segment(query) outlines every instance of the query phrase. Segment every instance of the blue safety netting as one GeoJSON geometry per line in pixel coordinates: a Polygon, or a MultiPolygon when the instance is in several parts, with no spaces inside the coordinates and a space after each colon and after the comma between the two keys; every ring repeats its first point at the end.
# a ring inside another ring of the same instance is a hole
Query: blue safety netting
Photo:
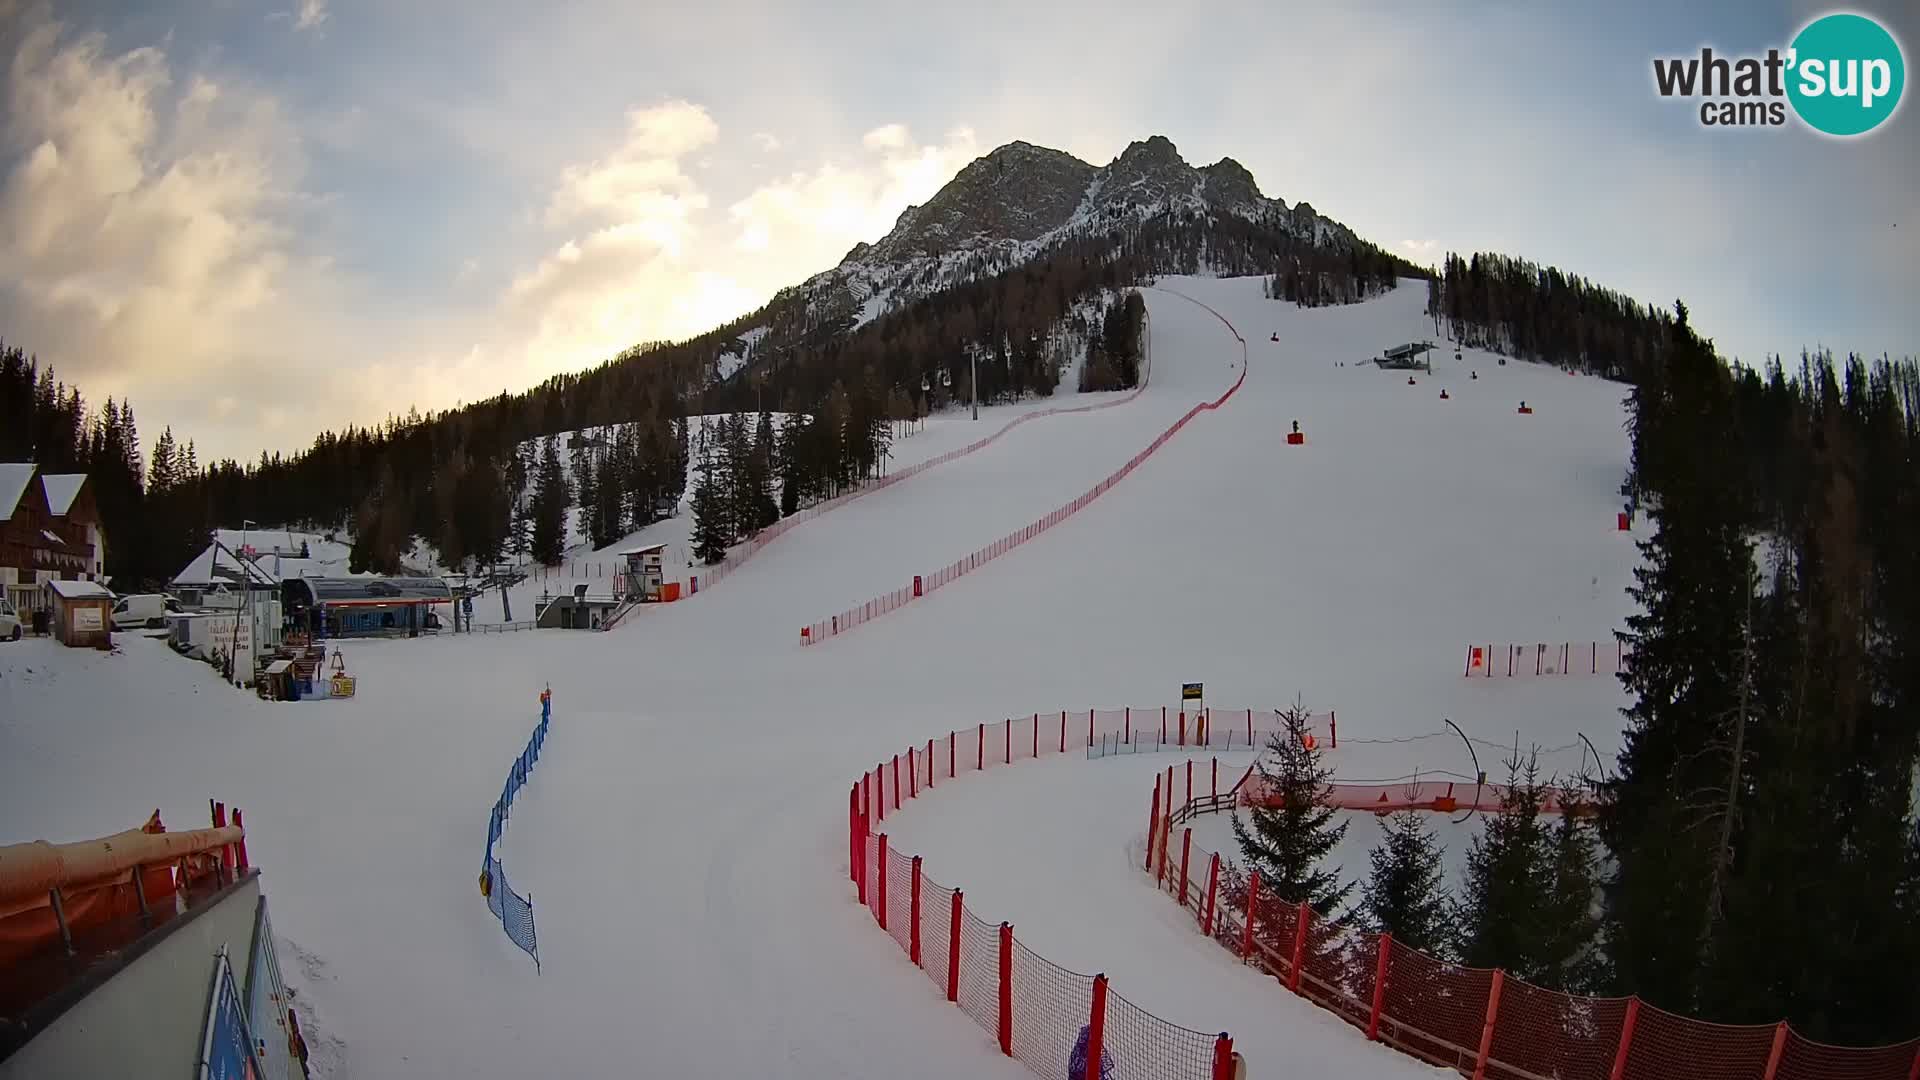
{"type": "Polygon", "coordinates": [[[510,768],[505,786],[490,815],[482,874],[482,886],[489,908],[500,921],[509,939],[535,959],[537,972],[539,959],[531,895],[523,897],[512,890],[503,864],[496,854],[496,844],[504,832],[513,798],[525,784],[544,744],[550,721],[550,691],[541,694],[541,717],[523,751],[510,768]]]}

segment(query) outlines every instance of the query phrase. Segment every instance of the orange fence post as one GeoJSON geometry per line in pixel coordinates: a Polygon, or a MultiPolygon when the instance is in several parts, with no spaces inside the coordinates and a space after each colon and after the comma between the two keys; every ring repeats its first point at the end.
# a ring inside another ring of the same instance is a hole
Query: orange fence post
{"type": "Polygon", "coordinates": [[[910,916],[910,959],[917,966],[921,966],[921,909],[922,857],[916,854],[912,859],[911,871],[910,916]]]}
{"type": "Polygon", "coordinates": [[[1002,1051],[1006,1056],[1013,1057],[1012,1032],[1012,1004],[1013,1000],[1012,981],[1013,936],[1011,924],[1003,922],[999,929],[999,990],[998,1037],[1002,1051]]]}
{"type": "Polygon", "coordinates": [[[1210,1080],[1233,1080],[1233,1058],[1232,1041],[1227,1033],[1221,1032],[1216,1039],[1210,1080]]]}
{"type": "Polygon", "coordinates": [[[859,880],[860,850],[859,833],[859,813],[860,785],[855,783],[850,794],[850,811],[849,826],[850,858],[849,867],[850,879],[857,884],[859,880]]]}
{"type": "Polygon", "coordinates": [[[1256,870],[1248,879],[1248,889],[1241,955],[1243,959],[1253,956],[1253,942],[1260,877],[1256,870]]]}
{"type": "Polygon", "coordinates": [[[1392,945],[1391,934],[1383,931],[1377,938],[1377,956],[1374,991],[1370,1018],[1367,1033],[1368,1041],[1378,1041],[1378,1032],[1383,1010],[1389,958],[1392,945]]]}
{"type": "Polygon", "coordinates": [[[886,833],[881,833],[878,838],[877,881],[877,898],[878,904],[877,917],[880,927],[884,930],[888,928],[887,919],[887,888],[888,876],[887,867],[889,854],[888,847],[888,837],[886,833]]]}
{"type": "Polygon", "coordinates": [[[954,889],[951,895],[951,907],[949,921],[949,955],[946,993],[948,1002],[957,1002],[961,956],[962,929],[964,912],[963,907],[963,895],[961,889],[954,889]]]}
{"type": "Polygon", "coordinates": [[[899,755],[895,754],[892,760],[892,769],[893,805],[896,810],[901,807],[900,765],[899,755]]]}
{"type": "Polygon", "coordinates": [[[1107,998],[1107,977],[1103,974],[1097,974],[1094,979],[1089,1024],[1089,1031],[1084,1076],[1069,1080],[1103,1080],[1101,1066],[1107,998]]]}
{"type": "Polygon", "coordinates": [[[910,747],[908,753],[909,794],[909,798],[917,798],[917,770],[916,747],[910,747]]]}
{"type": "Polygon", "coordinates": [[[1181,906],[1185,906],[1187,895],[1187,888],[1192,831],[1190,826],[1183,830],[1182,856],[1180,865],[1179,902],[1181,906]]]}
{"type": "Polygon", "coordinates": [[[1212,938],[1220,862],[1218,852],[1211,855],[1208,877],[1207,889],[1202,917],[1202,934],[1212,938]]]}
{"type": "MultiPolygon", "coordinates": [[[[1623,1080],[1640,1007],[1640,1000],[1637,995],[1629,998],[1619,1043],[1610,1074],[1610,1080],[1623,1080]]],[[[1920,1056],[1916,1056],[1916,1063],[1920,1066],[1920,1056]]]]}
{"type": "Polygon", "coordinates": [[[1788,1026],[1786,1020],[1781,1020],[1776,1027],[1768,1059],[1762,1080],[1775,1080],[1784,1051],[1788,1032],[1788,1026]]]}
{"type": "Polygon", "coordinates": [[[1160,816],[1160,780],[1157,773],[1150,811],[1149,828],[1147,839],[1147,851],[1145,863],[1142,869],[1148,872],[1152,870],[1154,842],[1154,831],[1157,826],[1160,816]]]}
{"type": "Polygon", "coordinates": [[[1296,993],[1300,992],[1304,959],[1304,946],[1313,915],[1312,910],[1304,900],[1297,905],[1296,914],[1296,934],[1291,956],[1291,970],[1289,974],[1288,989],[1296,993]]]}
{"type": "Polygon", "coordinates": [[[1472,1075],[1473,1080],[1484,1080],[1498,1013],[1498,1008],[1504,982],[1504,970],[1496,969],[1493,975],[1481,1038],[1477,1054],[1475,1068],[1472,1075]]]}

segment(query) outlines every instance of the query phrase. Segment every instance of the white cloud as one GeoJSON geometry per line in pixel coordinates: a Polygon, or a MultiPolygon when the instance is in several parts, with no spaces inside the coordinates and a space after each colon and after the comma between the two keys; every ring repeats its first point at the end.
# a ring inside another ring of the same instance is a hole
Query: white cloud
{"type": "Polygon", "coordinates": [[[295,16],[294,28],[299,32],[317,28],[329,18],[325,0],[301,0],[295,16]]]}
{"type": "Polygon", "coordinates": [[[756,132],[751,137],[756,146],[762,151],[770,153],[779,150],[782,144],[776,136],[766,132],[756,132]]]}
{"type": "Polygon", "coordinates": [[[907,146],[910,138],[906,125],[895,123],[869,131],[863,138],[863,145],[870,149],[879,150],[898,150],[907,146]]]}
{"type": "Polygon", "coordinates": [[[1431,239],[1420,240],[1404,239],[1400,245],[1406,257],[1415,263],[1432,264],[1439,255],[1439,243],[1431,239]]]}

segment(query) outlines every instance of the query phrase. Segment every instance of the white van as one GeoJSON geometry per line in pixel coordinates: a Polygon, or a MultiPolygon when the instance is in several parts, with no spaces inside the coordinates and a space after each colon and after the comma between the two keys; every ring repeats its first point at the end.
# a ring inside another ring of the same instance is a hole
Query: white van
{"type": "Polygon", "coordinates": [[[19,641],[22,635],[22,626],[21,619],[9,600],[5,598],[4,594],[0,592],[0,640],[19,641]]]}
{"type": "Polygon", "coordinates": [[[170,614],[180,613],[183,609],[172,597],[161,594],[136,594],[120,598],[112,610],[112,623],[115,630],[138,628],[163,628],[166,624],[166,617],[170,614]]]}

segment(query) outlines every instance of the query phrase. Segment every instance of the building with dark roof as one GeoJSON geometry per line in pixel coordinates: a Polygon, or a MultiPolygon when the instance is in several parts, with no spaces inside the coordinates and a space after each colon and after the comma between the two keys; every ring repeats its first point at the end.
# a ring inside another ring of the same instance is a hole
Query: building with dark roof
{"type": "Polygon", "coordinates": [[[318,639],[362,636],[415,636],[422,631],[437,631],[440,624],[433,606],[453,603],[452,590],[442,578],[365,576],[341,578],[332,577],[290,578],[281,581],[281,600],[289,625],[318,639]]]}

